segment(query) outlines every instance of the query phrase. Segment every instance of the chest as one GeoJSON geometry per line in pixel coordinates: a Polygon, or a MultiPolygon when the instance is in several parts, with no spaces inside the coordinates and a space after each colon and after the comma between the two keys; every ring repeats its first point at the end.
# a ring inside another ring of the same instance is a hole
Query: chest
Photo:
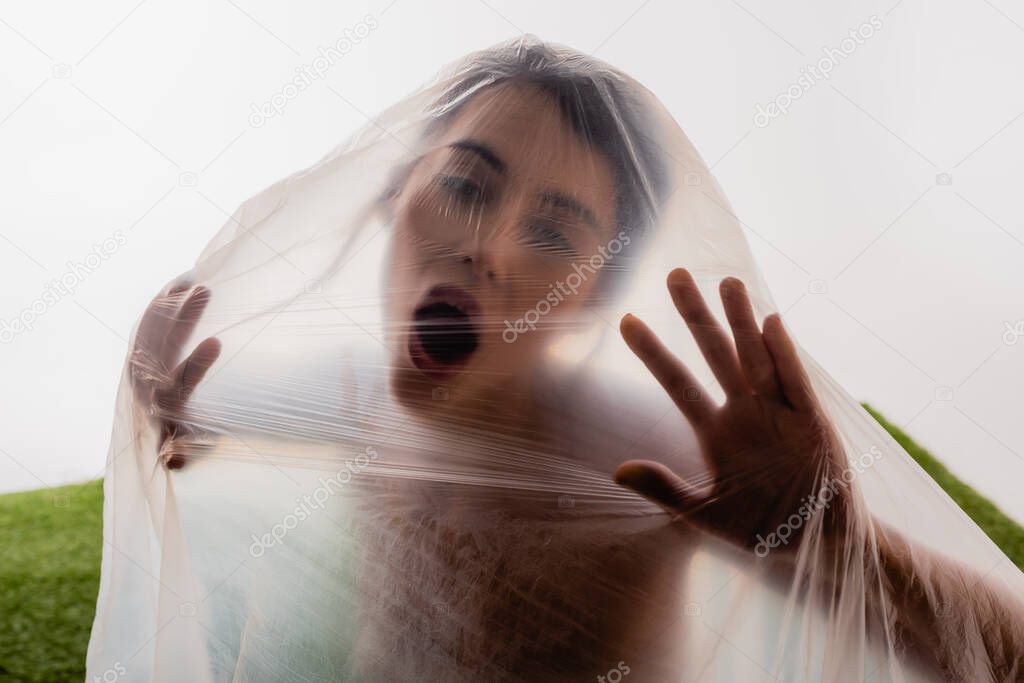
{"type": "Polygon", "coordinates": [[[396,667],[432,670],[436,680],[459,680],[460,672],[487,672],[486,679],[563,677],[606,668],[636,649],[647,631],[655,632],[676,613],[671,606],[677,578],[680,536],[667,527],[643,528],[621,521],[600,521],[580,515],[518,514],[507,509],[450,512],[418,507],[379,516],[366,528],[359,581],[362,606],[360,650],[370,680],[403,675],[396,667]]]}

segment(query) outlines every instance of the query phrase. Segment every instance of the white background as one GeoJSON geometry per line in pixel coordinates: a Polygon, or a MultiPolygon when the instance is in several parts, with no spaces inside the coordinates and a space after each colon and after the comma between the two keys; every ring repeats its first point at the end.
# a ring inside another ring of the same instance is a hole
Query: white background
{"type": "Polygon", "coordinates": [[[358,126],[465,53],[525,32],[587,51],[627,71],[659,95],[708,160],[736,208],[781,308],[804,347],[855,396],[871,403],[911,433],[960,476],[1023,521],[1024,421],[1021,408],[1024,373],[1024,90],[1024,9],[1008,0],[892,0],[882,3],[652,0],[602,4],[478,0],[425,4],[407,0],[349,3],[323,2],[109,0],[99,3],[5,3],[0,10],[0,322],[16,317],[96,244],[120,231],[128,241],[10,343],[0,345],[0,491],[89,479],[103,473],[114,396],[132,325],[157,288],[185,269],[238,203],[278,178],[313,162],[358,126]],[[258,128],[250,124],[251,105],[266,102],[317,56],[317,48],[334,44],[369,17],[376,26],[320,79],[258,128]],[[773,100],[874,14],[882,26],[765,128],[754,125],[756,106],[773,100]],[[1006,331],[1020,321],[1021,338],[1006,331]]]}

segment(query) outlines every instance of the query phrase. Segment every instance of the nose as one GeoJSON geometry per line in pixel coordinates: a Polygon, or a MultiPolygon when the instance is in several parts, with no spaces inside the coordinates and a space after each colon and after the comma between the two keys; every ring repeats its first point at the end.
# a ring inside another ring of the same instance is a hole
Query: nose
{"type": "Polygon", "coordinates": [[[460,255],[462,263],[473,268],[475,275],[482,280],[496,281],[503,276],[506,269],[504,261],[511,257],[509,240],[511,232],[522,209],[516,204],[507,199],[504,209],[476,222],[465,235],[460,255]]]}
{"type": "Polygon", "coordinates": [[[465,264],[473,269],[475,275],[480,279],[493,280],[497,280],[498,269],[492,251],[486,247],[480,248],[475,248],[461,256],[461,263],[465,264]]]}

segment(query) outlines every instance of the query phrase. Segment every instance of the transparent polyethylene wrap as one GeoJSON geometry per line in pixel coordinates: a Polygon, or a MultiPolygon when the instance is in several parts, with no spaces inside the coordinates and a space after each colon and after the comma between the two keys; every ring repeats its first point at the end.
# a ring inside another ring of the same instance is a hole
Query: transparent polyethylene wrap
{"type": "Polygon", "coordinates": [[[116,675],[118,681],[823,681],[1022,680],[1022,574],[787,332],[725,195],[678,124],[651,93],[625,74],[581,53],[524,37],[468,56],[367,125],[317,163],[246,200],[186,272],[158,294],[135,329],[118,396],[106,480],[102,581],[88,658],[88,678],[116,675]]]}

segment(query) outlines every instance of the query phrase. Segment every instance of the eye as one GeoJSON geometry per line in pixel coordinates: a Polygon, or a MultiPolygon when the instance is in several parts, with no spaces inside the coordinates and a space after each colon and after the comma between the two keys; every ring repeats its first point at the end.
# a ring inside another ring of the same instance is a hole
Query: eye
{"type": "Polygon", "coordinates": [[[458,176],[441,174],[436,177],[437,184],[451,197],[460,203],[469,206],[474,206],[483,202],[485,198],[484,188],[481,185],[470,179],[458,176]]]}
{"type": "Polygon", "coordinates": [[[528,245],[540,251],[554,255],[567,256],[575,254],[576,250],[560,228],[557,223],[545,220],[533,220],[526,224],[527,240],[528,245]]]}

